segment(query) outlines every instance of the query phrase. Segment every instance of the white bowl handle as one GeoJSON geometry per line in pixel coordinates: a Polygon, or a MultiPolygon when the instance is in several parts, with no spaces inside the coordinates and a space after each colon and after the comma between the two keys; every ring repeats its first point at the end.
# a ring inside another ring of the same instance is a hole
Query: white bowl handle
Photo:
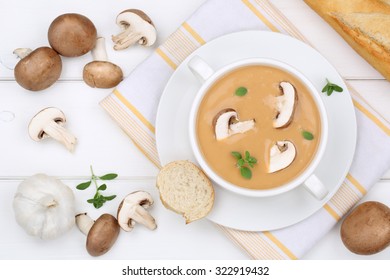
{"type": "Polygon", "coordinates": [[[328,191],[324,184],[319,180],[317,176],[313,174],[305,181],[303,185],[304,185],[307,190],[316,198],[319,200],[321,200],[326,197],[326,196],[328,193],[328,191]]]}
{"type": "Polygon", "coordinates": [[[191,58],[187,65],[191,71],[198,79],[202,84],[216,72],[202,59],[200,57],[195,55],[193,58],[191,58]]]}

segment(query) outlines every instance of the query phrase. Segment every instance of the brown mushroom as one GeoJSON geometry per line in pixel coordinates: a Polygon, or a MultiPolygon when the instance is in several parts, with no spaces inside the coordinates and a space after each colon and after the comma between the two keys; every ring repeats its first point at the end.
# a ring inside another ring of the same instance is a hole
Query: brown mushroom
{"type": "Polygon", "coordinates": [[[373,201],[369,201],[363,203],[358,206],[346,217],[341,226],[341,239],[345,246],[352,252],[357,254],[366,255],[374,254],[380,252],[390,245],[390,208],[381,203],[373,201]]]}
{"type": "Polygon", "coordinates": [[[48,38],[50,46],[60,54],[66,57],[74,57],[83,55],[90,51],[95,46],[97,35],[97,31],[91,20],[82,15],[74,13],[69,13],[58,16],[51,24],[48,31],[48,38]]]}
{"type": "Polygon", "coordinates": [[[17,49],[13,52],[22,59],[15,65],[14,73],[15,79],[18,84],[27,90],[38,91],[48,88],[58,80],[61,74],[62,68],[62,62],[60,57],[56,51],[48,47],[41,47],[34,50],[23,48],[17,49]]]}
{"type": "Polygon", "coordinates": [[[83,73],[83,79],[89,86],[99,88],[110,88],[114,87],[120,83],[123,79],[123,73],[120,67],[108,61],[105,45],[105,39],[100,36],[97,40],[95,48],[92,51],[93,61],[84,66],[83,73]]]}
{"type": "Polygon", "coordinates": [[[76,215],[76,224],[82,233],[84,233],[87,237],[86,244],[86,248],[88,252],[91,256],[99,256],[104,254],[109,251],[116,241],[119,234],[120,228],[116,219],[116,218],[109,214],[104,214],[99,217],[96,221],[92,220],[85,212],[80,214],[76,215]]]}
{"type": "Polygon", "coordinates": [[[112,36],[112,41],[115,43],[114,48],[116,50],[121,50],[126,48],[138,42],[140,45],[149,46],[153,45],[156,40],[156,30],[152,21],[143,11],[136,9],[127,9],[129,10],[122,11],[117,17],[116,21],[117,25],[121,28],[122,32],[115,36],[112,36]]]}

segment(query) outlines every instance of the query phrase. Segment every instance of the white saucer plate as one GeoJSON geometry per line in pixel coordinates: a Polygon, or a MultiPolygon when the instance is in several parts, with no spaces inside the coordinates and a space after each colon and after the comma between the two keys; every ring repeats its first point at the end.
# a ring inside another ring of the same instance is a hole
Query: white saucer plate
{"type": "Polygon", "coordinates": [[[263,57],[276,59],[292,66],[301,72],[314,84],[322,98],[328,115],[329,127],[329,133],[328,144],[324,156],[315,172],[318,178],[327,186],[329,193],[325,199],[318,201],[307,192],[303,187],[299,187],[286,193],[272,197],[253,198],[239,195],[228,191],[215,184],[215,203],[212,211],[206,218],[221,225],[236,229],[251,231],[261,231],[278,229],[292,225],[305,219],[320,209],[336,192],[347,174],[353,159],[356,143],[357,131],[354,107],[348,90],[343,80],[335,69],[324,57],[311,47],[300,41],[291,37],[277,33],[262,31],[245,31],[231,34],[220,37],[206,44],[198,49],[185,60],[176,70],[167,84],[160,101],[156,121],[156,134],[157,148],[162,165],[175,160],[188,160],[196,162],[190,146],[188,126],[190,108],[197,91],[201,85],[187,67],[187,62],[193,55],[197,55],[204,59],[213,69],[218,69],[237,60],[254,57],[263,57]],[[329,96],[320,92],[326,83],[326,78],[343,87],[344,91],[340,93],[336,92],[329,96]]]}

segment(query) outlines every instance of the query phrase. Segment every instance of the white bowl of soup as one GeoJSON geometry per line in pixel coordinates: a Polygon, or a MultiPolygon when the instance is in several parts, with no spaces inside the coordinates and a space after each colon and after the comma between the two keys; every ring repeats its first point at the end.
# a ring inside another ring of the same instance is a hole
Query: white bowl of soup
{"type": "Polygon", "coordinates": [[[189,122],[189,136],[192,150],[198,163],[203,170],[217,185],[240,195],[259,197],[279,195],[303,185],[315,198],[322,200],[329,192],[314,173],[325,151],[328,134],[328,126],[327,115],[320,94],[308,79],[293,67],[277,60],[265,58],[252,58],[238,61],[215,71],[200,57],[194,56],[188,63],[189,68],[203,84],[197,93],[191,108],[189,122]]]}

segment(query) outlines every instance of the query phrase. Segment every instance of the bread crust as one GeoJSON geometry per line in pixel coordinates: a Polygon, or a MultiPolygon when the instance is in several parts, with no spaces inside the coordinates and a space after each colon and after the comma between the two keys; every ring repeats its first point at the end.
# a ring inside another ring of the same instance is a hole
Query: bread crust
{"type": "MultiPolygon", "coordinates": [[[[359,25],[349,24],[347,18],[355,13],[360,14],[364,13],[369,14],[375,14],[389,16],[390,18],[390,1],[386,0],[324,0],[320,1],[316,0],[303,0],[315,11],[342,36],[347,43],[360,55],[369,63],[383,75],[386,79],[390,81],[390,52],[386,42],[377,40],[362,31],[366,28],[370,28],[370,24],[369,20],[359,25]]],[[[383,26],[383,33],[386,33],[388,28],[385,23],[383,26]]]]}

